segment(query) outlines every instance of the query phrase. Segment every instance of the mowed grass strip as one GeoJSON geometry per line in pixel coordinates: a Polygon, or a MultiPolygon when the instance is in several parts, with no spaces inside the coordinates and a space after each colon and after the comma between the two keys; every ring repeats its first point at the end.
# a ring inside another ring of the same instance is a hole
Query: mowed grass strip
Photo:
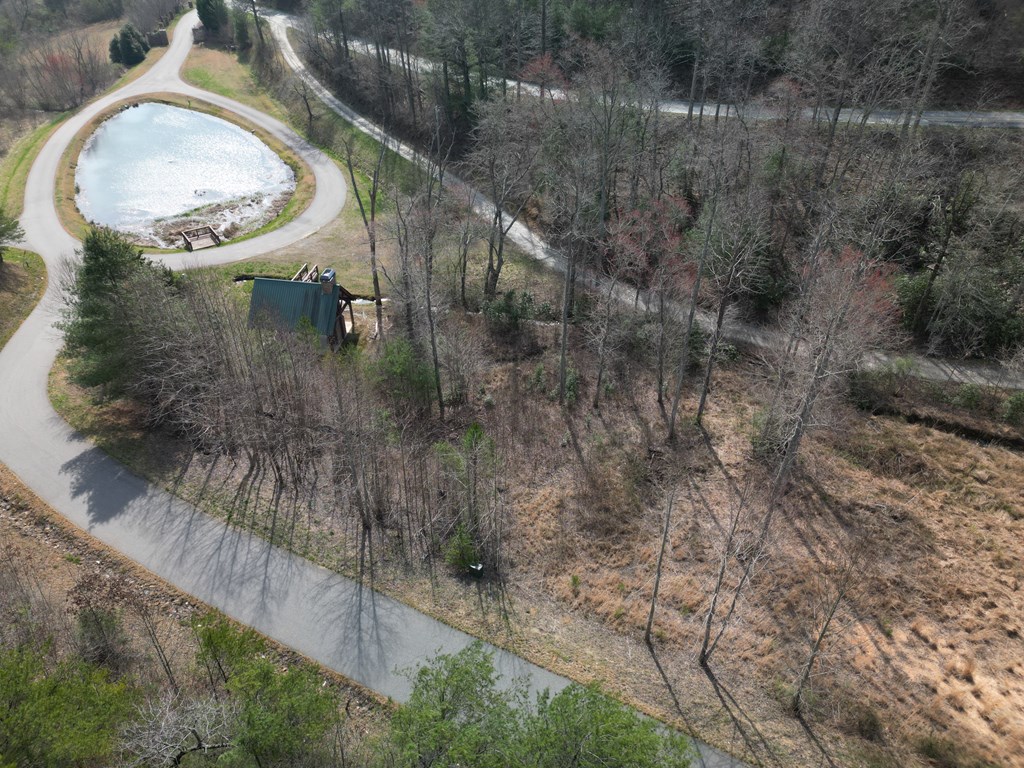
{"type": "Polygon", "coordinates": [[[15,248],[8,248],[3,255],[3,264],[0,268],[0,349],[4,346],[30,313],[44,293],[47,283],[47,271],[41,257],[35,253],[15,248]]]}
{"type": "Polygon", "coordinates": [[[24,206],[24,195],[28,175],[34,161],[42,147],[64,119],[64,114],[57,118],[40,126],[20,138],[0,164],[0,205],[8,215],[18,217],[22,214],[24,206]]]}

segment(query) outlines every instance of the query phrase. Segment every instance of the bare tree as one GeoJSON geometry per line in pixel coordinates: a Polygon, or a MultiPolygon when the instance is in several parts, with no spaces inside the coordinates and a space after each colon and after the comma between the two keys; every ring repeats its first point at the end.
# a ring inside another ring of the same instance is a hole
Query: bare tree
{"type": "Polygon", "coordinates": [[[348,139],[345,144],[346,152],[346,162],[353,190],[368,238],[370,264],[373,287],[376,318],[374,337],[384,338],[383,307],[378,268],[377,241],[377,224],[378,202],[382,181],[382,173],[388,150],[386,141],[381,141],[377,146],[377,150],[370,176],[369,188],[362,194],[356,178],[355,163],[355,144],[353,139],[348,139]],[[363,200],[364,193],[367,199],[363,200]]]}
{"type": "Polygon", "coordinates": [[[698,660],[702,667],[708,669],[715,652],[732,623],[747,588],[764,563],[764,559],[769,550],[773,507],[761,505],[750,497],[752,481],[748,480],[729,507],[728,518],[721,527],[721,540],[717,547],[718,567],[708,589],[708,605],[705,611],[698,660]]]}
{"type": "Polygon", "coordinates": [[[800,668],[792,697],[792,706],[795,713],[802,714],[806,703],[805,694],[811,681],[816,666],[825,655],[828,641],[843,633],[843,623],[840,618],[843,603],[863,584],[865,563],[863,547],[856,543],[844,542],[826,556],[812,582],[811,609],[810,624],[805,628],[809,647],[807,656],[800,668]]]}
{"type": "Polygon", "coordinates": [[[144,34],[165,25],[173,14],[178,5],[177,0],[131,0],[127,15],[130,22],[144,34]]]}
{"type": "Polygon", "coordinates": [[[651,634],[655,616],[656,605],[660,584],[664,557],[670,535],[672,511],[675,498],[675,489],[670,494],[666,507],[665,518],[663,525],[662,538],[655,573],[655,578],[652,592],[651,603],[645,631],[644,639],[648,646],[652,646],[651,634]]]}
{"type": "Polygon", "coordinates": [[[531,126],[536,125],[535,109],[530,101],[509,102],[495,101],[479,107],[479,118],[475,131],[475,149],[470,159],[475,168],[487,181],[491,210],[491,220],[488,238],[488,260],[484,284],[484,299],[494,299],[504,262],[506,236],[519,219],[529,199],[529,184],[541,146],[539,137],[531,126]]]}
{"type": "Polygon", "coordinates": [[[837,253],[822,230],[809,247],[802,275],[799,298],[791,311],[789,341],[776,374],[778,383],[758,438],[758,449],[763,455],[772,457],[774,469],[772,496],[776,498],[786,487],[805,433],[815,425],[813,417],[819,398],[828,393],[859,365],[864,351],[877,346],[891,329],[895,317],[890,272],[862,251],[847,246],[837,253]]]}
{"type": "Polygon", "coordinates": [[[131,719],[121,735],[120,747],[128,757],[127,765],[134,767],[149,766],[180,765],[188,755],[198,754],[211,759],[235,746],[233,739],[237,711],[231,699],[188,698],[174,694],[160,696],[139,706],[136,718],[131,719]]]}
{"type": "Polygon", "coordinates": [[[708,273],[716,294],[718,306],[709,345],[700,398],[695,418],[697,425],[701,424],[711,387],[711,380],[728,310],[735,300],[747,287],[750,274],[757,266],[757,256],[770,244],[770,233],[767,228],[768,215],[765,201],[759,197],[757,190],[749,188],[737,199],[730,200],[721,218],[721,224],[714,234],[715,243],[712,249],[708,273]]]}
{"type": "Polygon", "coordinates": [[[724,185],[724,157],[725,143],[722,138],[711,146],[711,155],[704,178],[704,187],[702,199],[703,208],[700,215],[703,230],[701,244],[694,266],[694,274],[690,296],[686,323],[682,331],[681,349],[676,374],[675,388],[668,420],[668,428],[667,439],[674,440],[678,413],[685,381],[690,364],[691,341],[695,328],[695,321],[701,285],[712,248],[712,233],[717,220],[719,197],[724,185]]]}

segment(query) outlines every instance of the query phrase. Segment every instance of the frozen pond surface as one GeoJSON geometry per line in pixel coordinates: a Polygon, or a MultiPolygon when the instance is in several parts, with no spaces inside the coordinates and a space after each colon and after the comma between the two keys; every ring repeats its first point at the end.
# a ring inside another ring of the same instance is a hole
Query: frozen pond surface
{"type": "Polygon", "coordinates": [[[194,226],[211,225],[227,239],[257,228],[277,214],[296,188],[292,169],[256,136],[225,120],[188,109],[153,103],[145,103],[125,109],[103,123],[86,142],[76,168],[76,204],[86,220],[122,231],[147,244],[181,247],[176,231],[194,226]]]}

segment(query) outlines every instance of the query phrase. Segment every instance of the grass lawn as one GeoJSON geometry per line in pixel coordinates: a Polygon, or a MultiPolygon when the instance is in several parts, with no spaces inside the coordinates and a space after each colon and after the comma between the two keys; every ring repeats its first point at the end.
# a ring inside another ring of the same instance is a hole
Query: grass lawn
{"type": "Polygon", "coordinates": [[[0,269],[0,349],[4,346],[38,302],[46,288],[47,280],[47,272],[41,257],[34,253],[10,247],[3,255],[3,265],[0,269]]]}
{"type": "Polygon", "coordinates": [[[8,215],[19,217],[23,211],[24,193],[28,174],[39,151],[63,120],[62,116],[38,127],[18,140],[0,164],[0,205],[8,215]]]}
{"type": "Polygon", "coordinates": [[[234,55],[213,47],[196,47],[192,48],[180,73],[183,80],[195,86],[253,107],[283,122],[288,122],[288,116],[283,107],[264,90],[256,80],[251,70],[239,63],[234,55]]]}

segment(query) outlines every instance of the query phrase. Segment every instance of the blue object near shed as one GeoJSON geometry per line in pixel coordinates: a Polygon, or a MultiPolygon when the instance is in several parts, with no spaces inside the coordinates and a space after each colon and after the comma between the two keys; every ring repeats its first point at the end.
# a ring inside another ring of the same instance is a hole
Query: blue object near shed
{"type": "Polygon", "coordinates": [[[298,329],[301,320],[305,317],[321,337],[333,337],[339,316],[339,302],[341,287],[335,282],[308,282],[256,277],[254,281],[248,321],[251,328],[259,322],[270,322],[288,330],[298,329]]]}

